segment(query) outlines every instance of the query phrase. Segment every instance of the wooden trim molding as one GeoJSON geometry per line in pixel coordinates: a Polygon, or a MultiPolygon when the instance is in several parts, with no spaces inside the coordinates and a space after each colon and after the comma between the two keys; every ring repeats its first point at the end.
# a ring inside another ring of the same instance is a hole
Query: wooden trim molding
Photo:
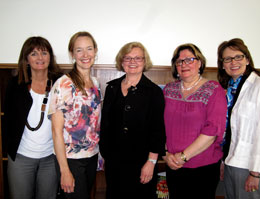
{"type": "MultiPolygon", "coordinates": [[[[100,88],[103,95],[107,84],[106,83],[111,80],[119,77],[123,75],[125,73],[117,70],[114,64],[95,64],[92,68],[92,75],[96,77],[100,83],[100,88]]],[[[171,66],[159,65],[155,65],[149,70],[145,72],[145,75],[150,79],[157,84],[162,85],[164,85],[171,81],[173,81],[172,72],[171,66]]],[[[206,67],[204,71],[203,76],[209,79],[213,80],[217,80],[217,68],[215,67],[206,67]]],[[[10,70],[14,69],[14,73],[15,73],[15,69],[17,69],[17,63],[0,63],[0,69],[7,70],[5,69],[10,70]]],[[[66,72],[72,69],[72,64],[59,64],[59,65],[61,69],[62,70],[66,72]]]]}
{"type": "MultiPolygon", "coordinates": [[[[115,65],[113,64],[94,64],[93,68],[96,69],[107,69],[116,70],[115,65]]],[[[0,69],[17,69],[18,67],[17,63],[0,63],[0,69]]],[[[159,65],[155,65],[149,70],[171,70],[171,66],[159,65]]],[[[59,64],[60,68],[65,70],[69,70],[72,69],[72,65],[70,64],[59,64]]],[[[214,72],[218,69],[215,67],[206,67],[205,70],[209,72],[211,71],[215,71],[214,72]]]]}
{"type": "MultiPolygon", "coordinates": [[[[3,160],[2,145],[2,138],[1,131],[2,127],[1,122],[1,116],[0,118],[0,198],[4,199],[2,198],[4,198],[4,190],[3,175],[3,160]]],[[[0,94],[0,113],[1,111],[1,92],[0,94]]]]}

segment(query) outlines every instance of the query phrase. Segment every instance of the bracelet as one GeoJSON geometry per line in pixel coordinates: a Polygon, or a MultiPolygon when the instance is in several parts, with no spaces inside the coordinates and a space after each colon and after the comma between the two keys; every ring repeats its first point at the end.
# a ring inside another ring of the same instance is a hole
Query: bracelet
{"type": "Polygon", "coordinates": [[[250,176],[257,178],[260,178],[260,174],[257,176],[253,174],[250,172],[249,171],[250,176]]]}
{"type": "Polygon", "coordinates": [[[182,161],[187,162],[188,161],[186,155],[185,156],[184,152],[181,152],[181,157],[180,155],[181,160],[184,160],[182,161]]]}
{"type": "Polygon", "coordinates": [[[149,158],[148,157],[148,161],[152,162],[154,165],[156,164],[157,160],[149,158]]]}

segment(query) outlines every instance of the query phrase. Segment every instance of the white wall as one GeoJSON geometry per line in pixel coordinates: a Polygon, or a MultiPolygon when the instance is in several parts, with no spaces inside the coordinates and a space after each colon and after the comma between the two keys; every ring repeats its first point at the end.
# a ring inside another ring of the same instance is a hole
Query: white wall
{"type": "Polygon", "coordinates": [[[217,66],[217,47],[221,42],[235,37],[239,37],[243,39],[249,48],[254,60],[256,68],[260,68],[260,27],[259,23],[260,19],[260,0],[208,0],[42,0],[0,0],[0,63],[17,63],[20,50],[24,41],[30,36],[39,35],[48,39],[52,45],[57,58],[57,62],[61,64],[71,63],[67,51],[67,46],[70,38],[75,32],[86,30],[93,34],[98,44],[99,51],[97,63],[102,64],[113,64],[115,56],[119,50],[125,43],[133,41],[140,41],[145,45],[149,52],[154,65],[170,65],[170,61],[174,50],[178,45],[189,42],[196,44],[202,51],[208,62],[208,66],[217,66]]]}

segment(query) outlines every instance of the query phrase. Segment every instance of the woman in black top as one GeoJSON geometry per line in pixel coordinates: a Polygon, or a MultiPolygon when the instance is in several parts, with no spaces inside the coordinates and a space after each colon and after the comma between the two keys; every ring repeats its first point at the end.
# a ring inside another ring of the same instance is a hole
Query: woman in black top
{"type": "Polygon", "coordinates": [[[11,80],[8,86],[5,98],[3,125],[3,137],[7,142],[8,164],[8,178],[10,194],[10,198],[15,199],[42,198],[55,199],[57,190],[58,182],[54,162],[51,123],[47,117],[49,92],[52,85],[58,77],[59,71],[51,45],[45,38],[39,37],[30,37],[24,42],[20,55],[18,65],[18,75],[11,80]]]}
{"type": "Polygon", "coordinates": [[[165,133],[163,116],[164,108],[164,97],[161,89],[144,75],[143,72],[149,69],[152,65],[148,53],[142,44],[138,42],[133,42],[127,44],[121,48],[116,58],[116,66],[118,70],[125,72],[125,75],[120,78],[110,81],[106,89],[102,113],[101,125],[100,150],[105,162],[105,170],[107,186],[107,199],[119,197],[128,198],[147,198],[151,199],[156,198],[156,192],[157,174],[155,169],[158,155],[164,153],[165,139],[165,133]]]}

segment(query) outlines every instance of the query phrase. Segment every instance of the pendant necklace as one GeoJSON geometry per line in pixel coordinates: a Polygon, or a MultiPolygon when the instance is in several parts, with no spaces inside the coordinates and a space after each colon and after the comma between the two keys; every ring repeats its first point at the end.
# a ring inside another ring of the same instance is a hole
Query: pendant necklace
{"type": "Polygon", "coordinates": [[[181,89],[185,91],[187,90],[188,91],[195,87],[201,80],[203,78],[200,76],[198,80],[191,86],[187,88],[184,88],[183,83],[183,81],[181,81],[181,89]]]}
{"type": "MultiPolygon", "coordinates": [[[[51,82],[52,84],[51,80],[48,79],[47,82],[45,91],[45,95],[42,103],[41,110],[41,115],[40,120],[37,126],[35,127],[31,127],[28,122],[28,121],[27,119],[25,126],[26,124],[26,126],[29,130],[34,131],[38,130],[41,126],[43,122],[44,118],[45,111],[47,102],[48,102],[48,98],[51,87],[51,82]]],[[[27,86],[30,88],[31,86],[31,84],[27,86]]]]}

